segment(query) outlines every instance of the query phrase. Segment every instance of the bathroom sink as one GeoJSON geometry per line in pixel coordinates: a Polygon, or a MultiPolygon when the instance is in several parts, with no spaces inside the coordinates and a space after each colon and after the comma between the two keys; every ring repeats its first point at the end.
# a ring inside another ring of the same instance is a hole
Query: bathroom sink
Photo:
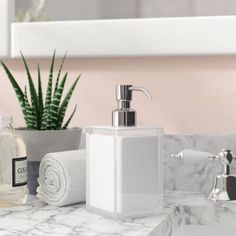
{"type": "Polygon", "coordinates": [[[229,236],[234,236],[236,235],[235,230],[236,232],[236,228],[233,227],[219,226],[193,225],[185,225],[178,229],[173,235],[174,236],[200,236],[198,235],[205,236],[220,236],[224,235],[229,236]]]}

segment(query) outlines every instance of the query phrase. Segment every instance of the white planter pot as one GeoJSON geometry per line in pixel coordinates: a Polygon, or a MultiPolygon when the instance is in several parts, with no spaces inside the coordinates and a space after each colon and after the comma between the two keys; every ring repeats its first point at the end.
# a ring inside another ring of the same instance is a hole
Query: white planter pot
{"type": "Polygon", "coordinates": [[[44,131],[30,130],[18,129],[17,132],[20,136],[21,135],[26,145],[27,153],[28,175],[28,179],[27,181],[30,194],[36,194],[36,189],[38,185],[37,179],[39,174],[39,165],[42,158],[45,154],[52,152],[57,152],[71,150],[75,150],[79,148],[79,146],[82,130],[81,128],[72,128],[74,129],[60,130],[48,130],[44,131]]]}

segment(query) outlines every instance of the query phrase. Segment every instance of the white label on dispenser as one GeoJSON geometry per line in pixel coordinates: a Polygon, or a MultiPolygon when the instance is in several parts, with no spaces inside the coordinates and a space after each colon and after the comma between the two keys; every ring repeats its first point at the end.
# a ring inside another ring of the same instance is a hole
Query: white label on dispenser
{"type": "Polygon", "coordinates": [[[27,158],[25,157],[21,157],[23,158],[13,158],[12,161],[12,186],[15,187],[22,186],[27,184],[27,158]]]}

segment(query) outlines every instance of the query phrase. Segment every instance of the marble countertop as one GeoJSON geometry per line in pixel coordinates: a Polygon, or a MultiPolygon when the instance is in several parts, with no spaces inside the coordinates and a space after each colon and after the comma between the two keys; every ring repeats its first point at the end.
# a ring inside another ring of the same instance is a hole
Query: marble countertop
{"type": "Polygon", "coordinates": [[[27,204],[23,206],[11,208],[4,208],[0,210],[0,235],[58,235],[56,236],[65,235],[96,236],[110,236],[114,235],[119,236],[144,236],[148,235],[165,236],[171,236],[174,231],[183,224],[218,224],[234,226],[236,215],[236,207],[226,206],[216,206],[208,202],[203,194],[175,192],[166,195],[164,208],[162,212],[154,216],[118,221],[110,220],[94,214],[87,212],[84,204],[80,204],[64,207],[54,207],[44,204],[34,197],[30,196],[27,204]]]}

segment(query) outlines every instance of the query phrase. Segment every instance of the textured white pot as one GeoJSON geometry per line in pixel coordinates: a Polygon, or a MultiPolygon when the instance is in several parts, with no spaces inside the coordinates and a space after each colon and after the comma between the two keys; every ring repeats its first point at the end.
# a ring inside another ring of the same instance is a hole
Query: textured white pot
{"type": "Polygon", "coordinates": [[[41,160],[44,155],[51,152],[55,152],[71,150],[75,150],[79,148],[79,146],[82,130],[81,128],[72,128],[74,129],[60,130],[53,130],[39,131],[35,130],[17,129],[17,133],[22,136],[24,141],[26,145],[27,153],[28,175],[28,179],[27,181],[30,194],[36,194],[36,189],[38,185],[37,179],[39,175],[39,165],[41,160]]]}

